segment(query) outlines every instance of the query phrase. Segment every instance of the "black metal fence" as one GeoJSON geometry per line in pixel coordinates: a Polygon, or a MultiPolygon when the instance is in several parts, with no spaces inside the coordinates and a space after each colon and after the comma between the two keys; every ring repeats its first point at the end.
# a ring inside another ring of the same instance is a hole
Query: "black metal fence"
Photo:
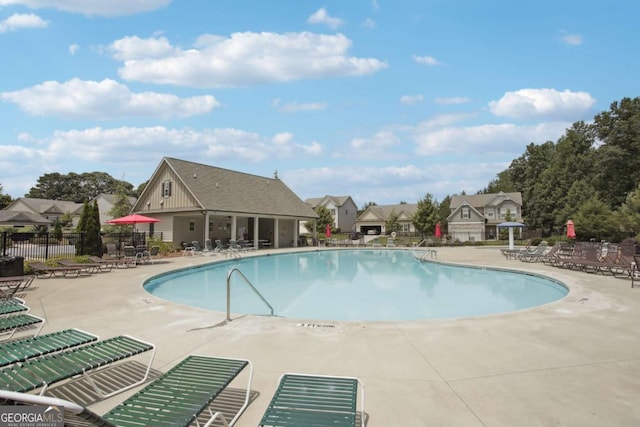
{"type": "MultiPolygon", "coordinates": [[[[34,260],[45,261],[50,258],[63,257],[71,258],[77,255],[87,253],[87,247],[85,242],[89,242],[84,233],[64,233],[56,235],[52,232],[39,233],[33,232],[23,233],[5,232],[0,232],[0,257],[22,257],[26,260],[34,260]]],[[[104,233],[100,235],[101,239],[102,253],[107,253],[107,243],[114,243],[118,250],[127,245],[139,246],[147,244],[147,240],[151,237],[148,233],[141,232],[129,233],[104,233]]]]}

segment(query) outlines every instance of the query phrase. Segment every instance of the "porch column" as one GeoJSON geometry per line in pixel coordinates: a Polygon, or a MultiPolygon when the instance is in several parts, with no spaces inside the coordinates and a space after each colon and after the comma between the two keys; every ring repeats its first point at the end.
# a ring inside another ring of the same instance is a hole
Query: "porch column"
{"type": "Polygon", "coordinates": [[[254,226],[253,239],[253,243],[255,250],[259,249],[259,217],[255,216],[254,219],[254,226]]]}
{"type": "Polygon", "coordinates": [[[299,222],[298,220],[294,220],[293,223],[293,229],[294,227],[293,234],[293,245],[294,247],[298,247],[299,235],[299,226],[300,228],[299,222]]]}
{"type": "Polygon", "coordinates": [[[208,211],[206,211],[204,217],[204,240],[210,239],[210,228],[209,226],[210,216],[208,211]]]}
{"type": "Polygon", "coordinates": [[[279,218],[274,218],[274,228],[273,232],[274,234],[274,238],[273,247],[275,248],[279,248],[279,218]]]}
{"type": "Polygon", "coordinates": [[[237,216],[235,215],[234,214],[231,218],[231,240],[237,240],[237,216]]]}

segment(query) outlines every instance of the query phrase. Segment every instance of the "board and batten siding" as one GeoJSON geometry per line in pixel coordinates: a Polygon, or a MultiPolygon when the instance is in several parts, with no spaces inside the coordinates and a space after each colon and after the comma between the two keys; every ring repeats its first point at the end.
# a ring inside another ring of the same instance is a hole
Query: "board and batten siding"
{"type": "Polygon", "coordinates": [[[156,175],[153,182],[150,182],[148,185],[152,186],[146,194],[145,200],[142,201],[142,205],[145,210],[157,211],[168,210],[189,210],[189,208],[197,209],[201,209],[197,201],[169,167],[164,167],[162,171],[156,175]],[[163,183],[171,182],[171,193],[168,197],[163,194],[163,183]]]}

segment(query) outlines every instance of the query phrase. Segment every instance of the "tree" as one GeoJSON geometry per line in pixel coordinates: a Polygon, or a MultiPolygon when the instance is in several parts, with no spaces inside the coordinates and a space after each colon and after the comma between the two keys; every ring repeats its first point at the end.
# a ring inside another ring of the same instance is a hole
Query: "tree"
{"type": "Polygon", "coordinates": [[[574,222],[576,225],[576,239],[585,241],[592,239],[599,241],[603,240],[612,241],[617,241],[617,228],[612,218],[612,212],[606,203],[600,200],[598,196],[594,195],[585,203],[581,206],[575,217],[574,222]]]}
{"type": "Polygon", "coordinates": [[[62,230],[62,226],[59,220],[56,220],[54,224],[54,228],[53,237],[58,241],[62,240],[63,235],[62,230]]]}
{"type": "Polygon", "coordinates": [[[443,235],[448,233],[448,218],[451,213],[450,206],[451,198],[448,194],[438,205],[437,213],[438,215],[438,221],[441,225],[441,231],[443,235]]]}
{"type": "Polygon", "coordinates": [[[117,191],[118,186],[123,186],[128,194],[132,194],[133,185],[129,183],[115,179],[108,174],[103,172],[97,172],[77,174],[73,172],[65,175],[58,173],[51,173],[45,174],[38,178],[37,186],[31,188],[25,197],[59,200],[73,201],[79,203],[90,200],[103,193],[112,194],[117,191]]]}
{"type": "MultiPolygon", "coordinates": [[[[119,186],[116,195],[114,203],[112,209],[107,213],[113,218],[119,218],[128,215],[131,210],[132,204],[131,206],[130,197],[126,192],[125,188],[123,186],[119,186]]],[[[116,225],[111,227],[118,228],[127,227],[129,226],[125,226],[116,225]]]]}
{"type": "MultiPolygon", "coordinates": [[[[335,231],[333,226],[334,222],[334,218],[329,209],[322,205],[319,205],[314,209],[319,218],[316,222],[318,232],[324,232],[328,224],[331,228],[331,231],[335,231]]],[[[314,231],[313,230],[313,221],[309,221],[305,223],[306,229],[310,232],[314,231]]]]}
{"type": "Polygon", "coordinates": [[[373,202],[369,201],[371,202],[367,202],[361,207],[362,208],[357,210],[357,216],[361,215],[365,210],[372,206],[377,206],[377,203],[373,202]]]}
{"type": "Polygon", "coordinates": [[[4,209],[7,206],[12,202],[12,198],[10,195],[6,194],[3,193],[3,188],[1,184],[0,185],[0,209],[4,209]]]}
{"type": "Polygon", "coordinates": [[[616,213],[616,216],[620,225],[621,231],[634,234],[633,236],[640,234],[640,184],[635,189],[635,190],[629,193],[625,201],[616,213]]]}
{"type": "Polygon", "coordinates": [[[412,218],[412,223],[416,229],[421,235],[423,239],[425,236],[433,234],[436,225],[439,219],[437,203],[433,201],[433,196],[428,192],[423,198],[418,201],[417,209],[412,218]]]}
{"type": "Polygon", "coordinates": [[[399,230],[400,226],[399,221],[398,223],[399,215],[395,212],[394,208],[390,213],[385,223],[385,229],[387,234],[389,234],[393,232],[397,232],[399,230]]]}
{"type": "Polygon", "coordinates": [[[97,201],[95,201],[91,204],[85,201],[80,217],[78,225],[76,229],[77,233],[82,233],[82,239],[76,243],[76,253],[80,255],[91,255],[102,256],[102,242],[100,233],[99,212],[97,201]]]}

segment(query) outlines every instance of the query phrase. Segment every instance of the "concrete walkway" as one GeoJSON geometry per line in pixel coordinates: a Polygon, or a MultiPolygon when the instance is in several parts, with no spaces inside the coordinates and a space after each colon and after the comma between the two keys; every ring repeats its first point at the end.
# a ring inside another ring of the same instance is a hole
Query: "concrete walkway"
{"type": "MultiPolygon", "coordinates": [[[[45,315],[48,320],[42,334],[74,326],[98,334],[103,338],[125,333],[156,344],[159,350],[153,368],[164,372],[188,354],[198,354],[251,359],[255,368],[253,387],[257,396],[235,426],[256,426],[276,387],[277,379],[284,371],[357,376],[365,383],[368,427],[451,426],[640,426],[640,288],[631,289],[629,280],[563,270],[547,266],[506,260],[496,248],[443,248],[438,251],[438,261],[510,268],[548,275],[565,283],[571,292],[561,301],[518,312],[472,318],[402,322],[330,322],[334,328],[303,328],[304,319],[292,319],[239,316],[225,325],[225,314],[170,303],[146,293],[140,286],[145,279],[166,271],[213,261],[215,257],[164,258],[153,264],[80,278],[37,279],[24,296],[35,315],[45,315]]],[[[90,405],[95,412],[104,413],[132,393],[128,392],[90,405]]],[[[48,394],[56,395],[56,386],[48,394]]]]}

